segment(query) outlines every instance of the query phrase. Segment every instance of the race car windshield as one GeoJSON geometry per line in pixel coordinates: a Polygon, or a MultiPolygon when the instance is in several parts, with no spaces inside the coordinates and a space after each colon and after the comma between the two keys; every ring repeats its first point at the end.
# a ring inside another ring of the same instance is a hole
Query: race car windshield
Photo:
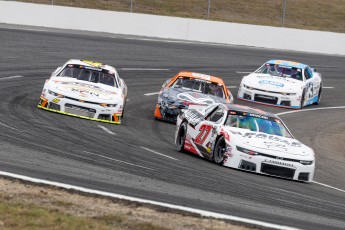
{"type": "Polygon", "coordinates": [[[223,86],[216,83],[198,79],[189,77],[180,77],[170,86],[173,88],[182,88],[182,89],[194,91],[219,97],[224,99],[225,97],[223,86]]]}
{"type": "Polygon", "coordinates": [[[78,66],[72,65],[70,66],[66,66],[66,68],[61,71],[58,75],[60,77],[64,77],[77,78],[75,79],[91,82],[103,84],[115,87],[118,87],[115,78],[114,74],[107,73],[103,71],[99,71],[95,69],[88,69],[87,67],[76,65],[78,66]]]}
{"type": "Polygon", "coordinates": [[[289,138],[293,138],[289,132],[280,120],[275,118],[263,117],[259,117],[247,115],[243,115],[246,113],[240,114],[233,114],[229,113],[228,116],[227,120],[225,125],[227,126],[240,128],[243,129],[248,129],[255,132],[260,132],[272,135],[280,136],[289,138]]]}
{"type": "Polygon", "coordinates": [[[302,81],[303,81],[302,73],[302,69],[288,66],[285,66],[273,64],[266,64],[256,71],[256,73],[258,73],[269,74],[273,76],[278,76],[288,78],[296,79],[302,81]]]}

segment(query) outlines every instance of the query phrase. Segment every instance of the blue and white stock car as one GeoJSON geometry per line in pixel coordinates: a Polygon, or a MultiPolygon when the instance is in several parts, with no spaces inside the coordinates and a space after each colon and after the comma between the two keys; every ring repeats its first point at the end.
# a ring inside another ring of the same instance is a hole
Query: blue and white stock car
{"type": "Polygon", "coordinates": [[[262,104],[288,108],[299,109],[305,106],[319,103],[321,98],[322,86],[322,79],[321,74],[317,72],[312,68],[305,64],[283,60],[270,60],[264,64],[254,72],[242,78],[237,97],[242,100],[254,102],[262,104]]]}

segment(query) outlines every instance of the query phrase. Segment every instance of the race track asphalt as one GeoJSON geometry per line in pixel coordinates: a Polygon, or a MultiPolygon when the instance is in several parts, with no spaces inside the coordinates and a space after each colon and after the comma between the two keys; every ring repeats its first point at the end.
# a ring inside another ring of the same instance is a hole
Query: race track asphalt
{"type": "MultiPolygon", "coordinates": [[[[153,115],[157,95],[144,96],[148,93],[158,92],[165,80],[183,69],[222,77],[228,86],[238,86],[244,73],[252,71],[269,59],[287,59],[306,63],[322,72],[324,89],[321,104],[303,109],[345,106],[345,57],[244,47],[151,40],[126,36],[30,27],[23,27],[0,24],[0,170],[27,176],[131,196],[264,221],[271,223],[305,229],[345,229],[345,109],[313,110],[280,115],[295,137],[315,150],[317,163],[314,180],[319,183],[302,183],[225,168],[189,154],[182,154],[176,151],[174,144],[175,125],[154,120],[153,115]],[[38,109],[37,105],[44,82],[56,68],[72,58],[88,59],[114,65],[127,84],[129,92],[123,125],[114,125],[70,117],[38,109]],[[329,185],[338,189],[327,187],[321,184],[329,185]]],[[[235,99],[235,102],[277,113],[286,112],[290,110],[247,103],[235,99]]],[[[232,95],[237,95],[237,88],[231,88],[232,95]]]]}

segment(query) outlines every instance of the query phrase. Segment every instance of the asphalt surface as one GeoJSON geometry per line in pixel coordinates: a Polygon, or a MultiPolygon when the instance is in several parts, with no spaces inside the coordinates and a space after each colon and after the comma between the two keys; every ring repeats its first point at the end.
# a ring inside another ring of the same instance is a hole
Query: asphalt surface
{"type": "MultiPolygon", "coordinates": [[[[241,47],[144,40],[140,38],[72,31],[48,30],[43,28],[17,27],[0,24],[0,170],[23,175],[115,193],[259,220],[282,225],[306,229],[345,229],[345,181],[344,177],[345,159],[345,109],[319,110],[280,115],[295,137],[315,150],[317,163],[314,181],[319,182],[309,184],[259,175],[222,167],[189,154],[182,154],[175,150],[174,141],[175,125],[154,120],[153,115],[157,95],[145,96],[146,93],[158,92],[164,81],[181,70],[188,70],[222,77],[228,86],[238,86],[244,73],[252,71],[269,59],[287,59],[307,63],[322,73],[324,86],[334,88],[325,88],[319,105],[306,108],[345,106],[345,65],[345,57],[241,47]],[[79,58],[103,62],[115,66],[127,84],[129,92],[123,125],[112,125],[61,115],[38,109],[37,105],[44,82],[56,68],[72,58],[79,58]],[[318,183],[332,186],[341,190],[324,186],[318,183]]],[[[236,101],[235,102],[252,106],[276,113],[285,112],[289,110],[236,101]]],[[[230,90],[237,96],[237,87],[230,90]]]]}

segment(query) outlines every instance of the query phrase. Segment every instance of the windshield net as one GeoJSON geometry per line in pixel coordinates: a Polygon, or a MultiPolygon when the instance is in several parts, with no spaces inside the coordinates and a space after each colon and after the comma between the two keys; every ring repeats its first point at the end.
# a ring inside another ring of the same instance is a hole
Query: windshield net
{"type": "Polygon", "coordinates": [[[269,74],[273,76],[278,76],[288,78],[296,79],[302,81],[303,81],[302,73],[302,69],[293,67],[279,65],[271,64],[266,64],[256,71],[256,73],[258,73],[269,74]]]}
{"type": "Polygon", "coordinates": [[[283,137],[292,138],[291,134],[289,132],[284,125],[279,119],[253,114],[244,113],[232,111],[230,112],[229,112],[227,120],[225,125],[227,126],[240,128],[244,129],[248,129],[255,132],[260,132],[272,135],[282,136],[283,137]]]}
{"type": "Polygon", "coordinates": [[[110,74],[108,71],[101,69],[94,68],[86,66],[78,65],[68,65],[57,75],[60,77],[67,77],[76,78],[76,79],[90,82],[99,83],[115,87],[118,87],[115,78],[114,74],[110,74]]]}
{"type": "Polygon", "coordinates": [[[222,98],[226,98],[225,97],[223,86],[216,83],[203,80],[189,77],[180,77],[170,86],[173,88],[180,88],[188,90],[190,90],[198,92],[215,96],[222,98]]]}

